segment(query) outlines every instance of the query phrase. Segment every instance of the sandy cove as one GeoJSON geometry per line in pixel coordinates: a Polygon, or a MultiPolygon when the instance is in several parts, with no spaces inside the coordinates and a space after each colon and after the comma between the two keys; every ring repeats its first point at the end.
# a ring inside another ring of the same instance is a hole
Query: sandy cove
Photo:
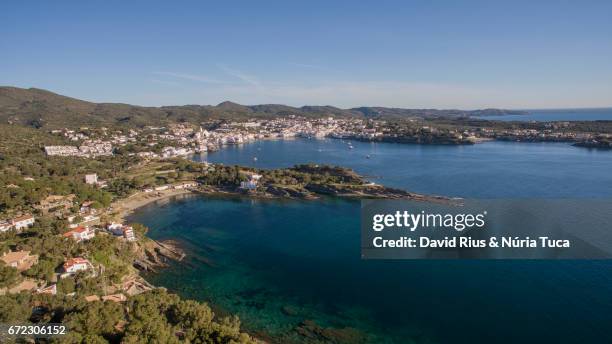
{"type": "Polygon", "coordinates": [[[164,199],[182,195],[194,193],[194,191],[189,189],[167,189],[167,190],[148,192],[141,191],[122,199],[116,201],[111,205],[112,209],[112,217],[116,220],[121,222],[136,209],[151,203],[164,199]]]}

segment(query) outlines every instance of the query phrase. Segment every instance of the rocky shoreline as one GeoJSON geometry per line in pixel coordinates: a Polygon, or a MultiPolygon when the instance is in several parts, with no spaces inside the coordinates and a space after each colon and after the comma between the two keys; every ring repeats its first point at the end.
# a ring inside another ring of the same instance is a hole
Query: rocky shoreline
{"type": "Polygon", "coordinates": [[[158,268],[165,268],[169,266],[168,261],[182,261],[187,255],[177,242],[172,240],[158,241],[149,238],[138,251],[139,254],[137,260],[136,258],[132,265],[141,271],[156,273],[158,268]]]}
{"type": "MultiPolygon", "coordinates": [[[[140,207],[159,201],[189,194],[197,194],[209,196],[229,196],[268,199],[293,199],[316,200],[326,197],[336,197],[358,199],[400,199],[438,203],[447,203],[453,200],[447,197],[423,195],[373,184],[369,184],[355,188],[339,187],[335,185],[307,185],[304,190],[298,190],[276,186],[271,186],[262,191],[255,192],[213,187],[204,187],[200,189],[184,190],[178,193],[168,193],[153,196],[135,203],[129,208],[123,208],[119,218],[123,218],[140,207]]],[[[172,240],[158,241],[148,238],[145,242],[141,243],[137,249],[138,257],[133,264],[137,269],[147,272],[157,272],[158,269],[168,267],[168,261],[181,261],[185,258],[186,254],[178,242],[172,240]]]]}
{"type": "Polygon", "coordinates": [[[587,148],[593,149],[612,150],[612,140],[606,139],[607,140],[601,139],[599,140],[593,140],[578,142],[573,144],[573,146],[587,148]]]}
{"type": "MultiPolygon", "coordinates": [[[[125,218],[135,210],[151,203],[163,201],[176,197],[192,194],[209,196],[258,198],[263,199],[291,199],[316,200],[325,197],[336,197],[352,199],[391,199],[438,203],[452,203],[454,199],[442,196],[420,194],[368,182],[361,176],[349,169],[338,167],[311,165],[301,165],[290,169],[263,171],[250,171],[264,174],[263,178],[266,182],[253,189],[246,189],[233,185],[220,186],[203,184],[193,187],[176,189],[170,188],[162,191],[146,192],[142,191],[115,202],[111,207],[111,218],[116,221],[125,222],[125,218]],[[309,182],[293,184],[283,184],[274,182],[273,178],[265,176],[276,171],[299,173],[299,176],[307,175],[311,177],[320,175],[333,176],[337,182],[317,182],[315,177],[309,182]]],[[[168,261],[181,261],[187,255],[176,241],[158,241],[148,238],[139,244],[136,250],[137,257],[133,265],[141,271],[150,272],[156,272],[160,268],[168,267],[168,261]]]]}
{"type": "MultiPolygon", "coordinates": [[[[322,173],[333,175],[339,182],[318,182],[314,181],[300,184],[284,184],[268,182],[252,190],[248,190],[235,186],[215,186],[200,183],[197,187],[185,188],[176,190],[170,189],[157,192],[139,192],[127,198],[115,202],[112,207],[116,219],[123,222],[128,215],[139,208],[155,202],[163,202],[173,198],[189,195],[196,195],[224,197],[241,197],[257,199],[276,199],[317,200],[326,197],[337,197],[351,199],[401,199],[425,202],[446,203],[455,201],[448,197],[419,194],[367,182],[363,177],[348,169],[335,167],[304,166],[293,168],[292,172],[309,173],[315,174],[322,173]]],[[[138,243],[135,249],[137,258],[133,261],[133,266],[141,272],[138,277],[144,280],[142,273],[159,273],[164,269],[170,267],[172,262],[182,262],[188,264],[185,260],[187,253],[180,243],[174,240],[159,241],[147,237],[138,243]]],[[[306,319],[292,329],[292,333],[309,341],[316,341],[346,343],[362,341],[367,335],[353,328],[339,328],[322,326],[314,321],[306,319]]],[[[258,333],[249,333],[262,342],[276,342],[266,333],[258,333]]],[[[289,308],[281,310],[288,316],[292,316],[293,311],[289,308]]],[[[251,171],[261,173],[267,173],[262,171],[251,171]]]]}
{"type": "Polygon", "coordinates": [[[324,197],[334,197],[356,199],[398,199],[438,203],[449,203],[454,199],[443,196],[418,194],[398,189],[390,188],[375,184],[370,184],[354,186],[309,184],[301,188],[274,185],[268,186],[261,190],[241,190],[232,188],[212,187],[206,186],[192,192],[196,194],[211,196],[232,196],[265,199],[289,199],[318,200],[324,197]]]}

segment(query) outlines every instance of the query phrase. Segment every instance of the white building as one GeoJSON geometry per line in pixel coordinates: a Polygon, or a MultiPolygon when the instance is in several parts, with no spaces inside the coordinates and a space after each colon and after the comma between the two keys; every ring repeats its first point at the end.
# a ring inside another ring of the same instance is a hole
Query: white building
{"type": "Polygon", "coordinates": [[[182,156],[186,156],[194,153],[190,150],[186,148],[178,147],[165,147],[163,148],[162,149],[162,155],[161,153],[162,158],[169,158],[182,156]]]}
{"type": "Polygon", "coordinates": [[[198,185],[198,183],[196,182],[185,182],[185,183],[173,185],[173,188],[176,189],[183,189],[197,187],[198,185]]]}
{"type": "Polygon", "coordinates": [[[26,228],[34,224],[35,220],[33,216],[29,215],[23,215],[12,220],[12,223],[16,230],[20,230],[24,228],[26,228]]]}
{"type": "Polygon", "coordinates": [[[65,272],[69,274],[73,274],[78,272],[81,271],[85,271],[89,269],[91,267],[93,267],[91,263],[86,259],[84,258],[78,257],[76,258],[72,258],[68,260],[63,264],[63,268],[65,272]]]}
{"type": "Polygon", "coordinates": [[[79,151],[77,147],[73,146],[45,146],[45,151],[48,156],[74,156],[79,155],[79,151]]]}
{"type": "Polygon", "coordinates": [[[111,224],[107,226],[107,228],[113,235],[120,236],[124,237],[127,241],[135,241],[136,239],[133,228],[130,226],[125,225],[117,223],[111,223],[111,224]]]}
{"type": "Polygon", "coordinates": [[[0,232],[6,232],[11,229],[12,229],[13,226],[11,222],[7,221],[0,221],[0,232]]]}
{"type": "Polygon", "coordinates": [[[96,173],[92,174],[86,174],[85,177],[85,181],[87,184],[94,185],[98,182],[98,177],[96,173]]]}
{"type": "Polygon", "coordinates": [[[89,228],[90,227],[78,227],[76,228],[71,230],[66,233],[64,233],[63,237],[70,237],[74,240],[78,242],[89,240],[95,237],[95,232],[94,230],[89,228]]]}
{"type": "Polygon", "coordinates": [[[136,239],[133,228],[128,226],[124,227],[123,237],[128,241],[136,241],[136,239]]]}
{"type": "Polygon", "coordinates": [[[260,178],[263,176],[258,174],[257,174],[253,174],[249,176],[249,180],[248,181],[244,181],[240,183],[240,188],[250,190],[256,189],[260,178]]]}

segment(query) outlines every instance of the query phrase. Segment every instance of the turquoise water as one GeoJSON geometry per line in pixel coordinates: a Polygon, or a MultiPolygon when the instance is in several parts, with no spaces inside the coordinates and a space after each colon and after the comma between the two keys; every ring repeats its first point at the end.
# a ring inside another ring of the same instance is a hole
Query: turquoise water
{"type": "Polygon", "coordinates": [[[600,109],[577,109],[575,110],[571,109],[549,110],[531,110],[525,115],[492,116],[480,117],[484,119],[507,121],[581,121],[612,120],[612,108],[602,108],[600,109]]]}
{"type": "MultiPolygon", "coordinates": [[[[151,205],[140,209],[131,219],[152,227],[150,236],[157,239],[179,239],[191,253],[188,262],[149,277],[154,283],[168,287],[186,297],[209,301],[222,311],[239,314],[248,330],[268,333],[278,342],[305,342],[294,330],[305,319],[312,319],[320,326],[341,329],[340,335],[354,335],[373,343],[433,342],[438,343],[611,342],[612,336],[608,328],[612,320],[612,264],[607,261],[365,261],[360,259],[359,202],[331,199],[320,201],[264,201],[245,199],[226,199],[189,196],[163,205],[151,205]]],[[[489,143],[466,147],[442,147],[386,144],[353,143],[352,151],[340,140],[295,140],[260,142],[240,147],[231,147],[204,157],[210,161],[270,167],[279,167],[301,162],[333,163],[350,166],[380,183],[426,192],[468,197],[610,197],[612,193],[612,154],[559,144],[489,143]]]]}

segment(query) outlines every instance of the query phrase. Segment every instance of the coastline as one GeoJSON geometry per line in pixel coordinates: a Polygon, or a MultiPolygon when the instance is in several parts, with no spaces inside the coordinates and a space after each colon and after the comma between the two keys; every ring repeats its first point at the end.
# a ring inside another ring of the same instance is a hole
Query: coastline
{"type": "Polygon", "coordinates": [[[170,198],[181,195],[196,193],[196,192],[190,189],[170,189],[166,190],[147,193],[140,191],[125,198],[116,201],[112,203],[111,208],[112,208],[111,215],[114,220],[123,221],[129,215],[139,208],[154,202],[170,198]]]}

